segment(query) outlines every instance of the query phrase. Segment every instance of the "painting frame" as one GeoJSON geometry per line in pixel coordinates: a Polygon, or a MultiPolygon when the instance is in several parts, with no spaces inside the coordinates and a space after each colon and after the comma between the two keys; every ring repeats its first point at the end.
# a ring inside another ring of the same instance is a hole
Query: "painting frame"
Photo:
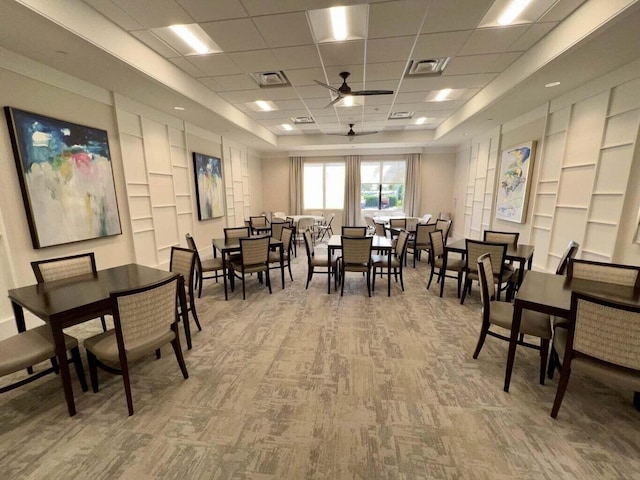
{"type": "Polygon", "coordinates": [[[531,185],[533,169],[536,151],[536,140],[531,140],[502,150],[498,174],[495,214],[495,219],[519,223],[525,223],[531,185]]]}
{"type": "Polygon", "coordinates": [[[107,131],[12,107],[4,106],[23,201],[33,247],[37,249],[123,234],[122,229],[107,131]]]}
{"type": "Polygon", "coordinates": [[[194,151],[192,154],[194,170],[194,175],[198,221],[204,221],[224,217],[225,207],[225,190],[223,166],[222,160],[216,156],[200,153],[194,151]]]}

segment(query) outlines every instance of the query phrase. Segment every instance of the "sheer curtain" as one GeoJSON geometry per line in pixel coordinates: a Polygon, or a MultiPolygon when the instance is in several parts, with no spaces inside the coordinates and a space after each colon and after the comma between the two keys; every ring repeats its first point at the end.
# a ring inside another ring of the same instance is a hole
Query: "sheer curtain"
{"type": "Polygon", "coordinates": [[[410,154],[407,156],[406,173],[406,180],[404,204],[404,210],[407,216],[419,216],[420,201],[421,193],[421,179],[420,174],[421,154],[410,154]]]}
{"type": "Polygon", "coordinates": [[[359,155],[346,156],[345,175],[345,191],[343,217],[343,225],[357,225],[360,215],[360,192],[361,184],[360,167],[361,161],[359,155]]]}
{"type": "Polygon", "coordinates": [[[303,207],[302,197],[303,193],[303,157],[290,157],[289,175],[290,183],[290,215],[298,215],[302,213],[303,207]]]}

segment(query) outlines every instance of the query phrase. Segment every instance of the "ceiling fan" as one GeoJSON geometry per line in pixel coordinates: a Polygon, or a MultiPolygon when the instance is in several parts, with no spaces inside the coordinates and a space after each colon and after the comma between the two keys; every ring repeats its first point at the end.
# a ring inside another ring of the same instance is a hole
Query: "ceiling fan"
{"type": "Polygon", "coordinates": [[[346,82],[347,78],[350,76],[350,72],[342,72],[339,74],[343,81],[342,85],[338,88],[333,87],[330,85],[314,80],[318,84],[329,89],[338,96],[324,108],[328,108],[344,98],[346,96],[358,96],[381,95],[389,95],[395,93],[391,90],[372,90],[352,91],[346,82]]]}
{"type": "Polygon", "coordinates": [[[345,134],[335,134],[331,133],[328,135],[333,135],[344,136],[348,137],[350,141],[352,141],[354,137],[358,136],[369,135],[379,133],[376,131],[364,132],[360,132],[356,133],[353,129],[354,124],[349,124],[349,131],[345,134]]]}

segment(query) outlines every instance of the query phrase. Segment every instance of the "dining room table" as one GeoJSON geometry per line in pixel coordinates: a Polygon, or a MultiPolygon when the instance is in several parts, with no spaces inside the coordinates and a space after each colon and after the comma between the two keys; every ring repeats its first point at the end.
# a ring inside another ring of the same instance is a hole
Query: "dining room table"
{"type": "Polygon", "coordinates": [[[62,384],[69,415],[74,417],[76,410],[72,385],[63,333],[63,329],[112,313],[112,303],[110,299],[110,292],[128,290],[146,286],[173,277],[178,277],[179,285],[178,296],[188,349],[192,349],[184,283],[182,275],[159,269],[136,264],[129,264],[100,270],[95,273],[76,276],[61,280],[46,282],[12,289],[7,292],[11,302],[18,332],[24,332],[26,328],[24,310],[28,311],[51,326],[62,384]]]}
{"type": "MultiPolygon", "coordinates": [[[[228,260],[229,255],[241,252],[240,239],[242,238],[232,238],[228,239],[222,238],[214,238],[212,241],[213,249],[221,252],[222,257],[223,279],[225,300],[228,300],[228,293],[227,286],[228,282],[227,278],[229,273],[228,260]]],[[[285,289],[284,257],[283,244],[282,240],[270,237],[269,249],[279,249],[281,273],[282,288],[285,289]]]]}
{"type": "MultiPolygon", "coordinates": [[[[525,268],[531,270],[533,262],[533,257],[535,250],[535,245],[519,244],[517,245],[508,245],[505,260],[519,263],[518,276],[518,285],[522,284],[525,268]]],[[[443,269],[446,272],[448,257],[449,252],[460,253],[464,258],[466,255],[466,239],[462,239],[449,243],[445,244],[444,248],[443,269]]],[[[443,297],[444,282],[440,283],[440,297],[443,297]]]]}
{"type": "MultiPolygon", "coordinates": [[[[372,242],[371,250],[387,254],[388,262],[387,268],[390,273],[391,271],[391,258],[394,248],[392,241],[388,238],[384,236],[374,235],[372,242]]],[[[328,258],[331,259],[334,252],[342,250],[342,235],[335,234],[331,236],[328,242],[328,258]]],[[[328,282],[328,293],[331,293],[331,262],[329,262],[328,275],[327,274],[328,282]]],[[[388,276],[388,296],[391,296],[391,273],[388,276]]]]}
{"type": "MultiPolygon", "coordinates": [[[[546,272],[529,271],[524,279],[514,298],[514,309],[503,391],[508,392],[514,363],[523,310],[531,310],[563,318],[569,318],[571,307],[571,296],[573,291],[592,294],[614,301],[631,305],[640,305],[640,289],[603,282],[569,277],[546,272]]],[[[634,407],[640,411],[640,392],[634,392],[634,407]]]]}

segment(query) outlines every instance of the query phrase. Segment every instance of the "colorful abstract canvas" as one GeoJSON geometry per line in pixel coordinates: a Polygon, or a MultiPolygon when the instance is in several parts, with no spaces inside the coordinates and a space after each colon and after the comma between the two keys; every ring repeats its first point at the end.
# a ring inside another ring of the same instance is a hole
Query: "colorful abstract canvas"
{"type": "Polygon", "coordinates": [[[219,158],[193,152],[193,158],[196,183],[196,194],[199,220],[207,220],[224,216],[224,188],[222,170],[222,164],[219,158]]]}
{"type": "Polygon", "coordinates": [[[39,248],[120,234],[121,228],[108,141],[107,131],[80,125],[8,107],[4,107],[7,119],[31,236],[34,248],[39,248]]]}
{"type": "Polygon", "coordinates": [[[502,152],[498,182],[496,209],[495,218],[524,224],[530,185],[530,175],[533,170],[533,163],[535,155],[535,142],[531,141],[505,150],[502,152]]]}

